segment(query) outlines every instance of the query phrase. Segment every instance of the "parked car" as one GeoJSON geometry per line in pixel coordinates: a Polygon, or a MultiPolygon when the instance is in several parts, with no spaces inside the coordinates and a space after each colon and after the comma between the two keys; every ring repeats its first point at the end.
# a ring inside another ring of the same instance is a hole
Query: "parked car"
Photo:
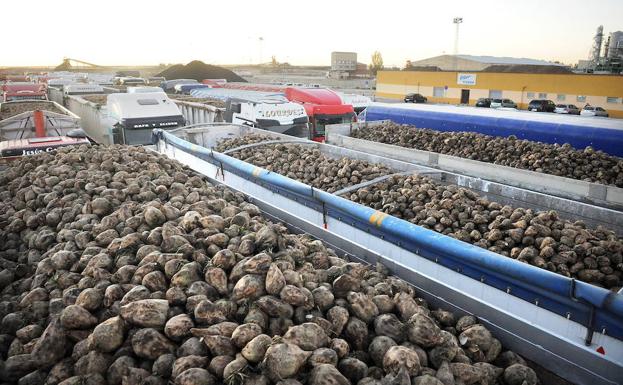
{"type": "Polygon", "coordinates": [[[608,117],[609,115],[606,110],[601,107],[597,107],[588,105],[581,110],[580,115],[585,116],[591,116],[608,117]]]}
{"type": "Polygon", "coordinates": [[[410,93],[405,96],[404,101],[406,103],[425,103],[427,102],[427,98],[422,95],[418,93],[410,93]]]}
{"type": "Polygon", "coordinates": [[[570,104],[557,104],[555,109],[554,112],[556,113],[563,114],[567,114],[580,115],[580,111],[577,106],[570,104]]]}
{"type": "Polygon", "coordinates": [[[490,98],[479,98],[476,103],[475,106],[478,107],[482,107],[489,108],[491,104],[492,99],[490,98]]]}
{"type": "Polygon", "coordinates": [[[498,108],[502,107],[509,108],[517,108],[517,104],[511,100],[509,99],[492,99],[490,103],[490,108],[498,108]]]}
{"type": "Polygon", "coordinates": [[[556,106],[554,102],[550,100],[531,100],[528,106],[528,110],[530,111],[537,112],[554,112],[556,106]]]}

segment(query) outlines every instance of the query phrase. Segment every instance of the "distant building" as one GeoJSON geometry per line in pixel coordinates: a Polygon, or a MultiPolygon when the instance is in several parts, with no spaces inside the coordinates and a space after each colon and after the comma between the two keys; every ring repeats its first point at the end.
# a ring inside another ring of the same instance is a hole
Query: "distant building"
{"type": "Polygon", "coordinates": [[[357,52],[331,52],[331,71],[344,72],[349,72],[357,70],[357,52]]]}
{"type": "Polygon", "coordinates": [[[603,31],[601,25],[594,39],[593,51],[589,60],[579,60],[576,70],[578,72],[605,74],[623,74],[623,31],[616,31],[610,33],[604,44],[602,43],[603,31]],[[602,44],[603,45],[603,55],[602,52],[602,44]]]}
{"type": "MultiPolygon", "coordinates": [[[[499,68],[508,66],[518,68],[526,66],[531,67],[542,73],[546,67],[553,72],[560,72],[561,68],[563,70],[568,66],[548,61],[525,58],[499,57],[489,56],[461,55],[441,55],[435,57],[411,62],[411,67],[436,67],[443,71],[484,71],[488,68],[494,66],[499,68]]],[[[503,71],[507,73],[512,71],[503,71]]]]}
{"type": "Polygon", "coordinates": [[[605,56],[610,59],[615,58],[623,58],[623,31],[611,32],[607,40],[607,45],[605,49],[605,56]]]}
{"type": "Polygon", "coordinates": [[[480,70],[482,71],[381,71],[377,74],[376,97],[402,100],[407,93],[419,93],[426,97],[430,103],[474,105],[479,98],[507,98],[513,100],[520,109],[526,109],[532,99],[548,99],[558,104],[574,104],[581,108],[587,103],[605,108],[611,117],[623,118],[623,76],[612,74],[608,75],[563,73],[539,73],[495,72],[480,70]]]}
{"type": "Polygon", "coordinates": [[[593,67],[593,62],[590,60],[579,60],[577,66],[577,70],[583,71],[585,72],[593,67]]]}

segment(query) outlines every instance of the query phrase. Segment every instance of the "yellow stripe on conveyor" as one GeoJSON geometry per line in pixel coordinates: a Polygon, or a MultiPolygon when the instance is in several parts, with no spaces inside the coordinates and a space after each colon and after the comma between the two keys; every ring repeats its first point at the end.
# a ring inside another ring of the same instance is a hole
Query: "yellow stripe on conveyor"
{"type": "Polygon", "coordinates": [[[257,167],[254,167],[254,169],[252,173],[252,175],[256,177],[260,175],[262,171],[262,169],[257,167]]]}
{"type": "Polygon", "coordinates": [[[388,217],[389,215],[385,213],[378,211],[377,211],[371,215],[369,219],[370,223],[376,225],[374,226],[380,227],[384,219],[388,217]]]}

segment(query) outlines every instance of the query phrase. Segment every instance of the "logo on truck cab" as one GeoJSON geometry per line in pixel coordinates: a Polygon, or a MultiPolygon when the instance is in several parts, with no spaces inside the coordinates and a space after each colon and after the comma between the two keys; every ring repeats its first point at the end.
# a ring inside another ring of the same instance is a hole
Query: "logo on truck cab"
{"type": "Polygon", "coordinates": [[[295,115],[299,115],[301,114],[301,110],[294,109],[291,109],[287,110],[269,110],[264,112],[265,117],[286,117],[295,115]]]}
{"type": "Polygon", "coordinates": [[[22,152],[22,156],[26,156],[33,155],[41,153],[53,151],[55,149],[52,147],[48,147],[44,149],[31,149],[33,150],[23,149],[22,152]]]}

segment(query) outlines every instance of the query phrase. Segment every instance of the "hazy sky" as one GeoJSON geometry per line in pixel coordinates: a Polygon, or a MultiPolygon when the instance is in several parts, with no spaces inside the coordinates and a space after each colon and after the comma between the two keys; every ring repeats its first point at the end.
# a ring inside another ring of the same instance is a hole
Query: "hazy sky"
{"type": "Polygon", "coordinates": [[[78,0],[1,0],[0,5],[0,23],[3,33],[0,39],[0,66],[21,65],[59,65],[65,56],[103,65],[176,63],[199,59],[214,64],[259,62],[260,55],[265,62],[274,54],[278,60],[299,64],[329,65],[331,50],[357,51],[359,61],[368,63],[372,52],[379,49],[386,65],[403,65],[407,59],[420,59],[454,51],[454,17],[461,16],[465,21],[460,27],[459,53],[479,55],[526,57],[574,63],[587,57],[597,25],[603,24],[605,33],[623,29],[623,0],[581,1],[577,0],[417,1],[378,0],[374,1],[311,0],[230,0],[226,1],[186,0],[108,0],[100,1],[78,0]],[[260,36],[264,39],[260,49],[260,36]]]}

